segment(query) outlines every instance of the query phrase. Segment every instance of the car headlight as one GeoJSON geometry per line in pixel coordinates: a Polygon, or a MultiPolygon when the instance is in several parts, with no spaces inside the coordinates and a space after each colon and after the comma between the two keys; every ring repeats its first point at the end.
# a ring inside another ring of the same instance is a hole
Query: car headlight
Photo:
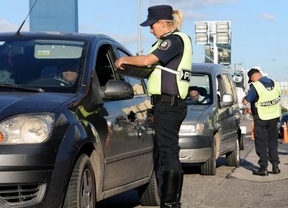
{"type": "Polygon", "coordinates": [[[183,124],[181,125],[179,133],[183,135],[183,134],[187,134],[196,133],[201,134],[204,129],[204,125],[199,123],[195,124],[197,125],[187,124],[183,124]]]}
{"type": "Polygon", "coordinates": [[[0,144],[14,144],[41,143],[48,139],[52,131],[54,122],[54,116],[51,114],[31,114],[27,115],[20,115],[6,119],[0,123],[0,144]]]}

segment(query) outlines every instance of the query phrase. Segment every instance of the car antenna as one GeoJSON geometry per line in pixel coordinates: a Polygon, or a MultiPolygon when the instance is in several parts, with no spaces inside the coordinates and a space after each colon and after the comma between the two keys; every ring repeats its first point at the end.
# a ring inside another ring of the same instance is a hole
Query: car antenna
{"type": "Polygon", "coordinates": [[[17,35],[20,35],[20,31],[24,24],[26,20],[30,14],[33,9],[35,5],[38,0],[35,0],[34,3],[29,11],[29,13],[28,14],[24,20],[15,34],[15,35],[19,36],[17,35]]]}

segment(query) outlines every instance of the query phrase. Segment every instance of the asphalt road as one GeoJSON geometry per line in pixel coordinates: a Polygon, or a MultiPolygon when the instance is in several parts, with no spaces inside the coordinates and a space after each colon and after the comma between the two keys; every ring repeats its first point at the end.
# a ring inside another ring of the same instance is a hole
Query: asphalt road
{"type": "MultiPolygon", "coordinates": [[[[247,132],[245,136],[245,149],[241,153],[241,164],[238,168],[226,166],[226,161],[224,157],[219,158],[217,161],[217,170],[215,176],[204,176],[200,175],[199,167],[195,166],[183,166],[184,173],[184,182],[182,192],[182,208],[259,208],[288,208],[288,144],[283,144],[281,139],[279,139],[279,156],[281,162],[279,166],[281,173],[276,175],[270,174],[264,177],[252,175],[252,169],[258,167],[258,158],[255,153],[254,145],[254,141],[250,139],[251,133],[251,121],[243,121],[242,124],[246,126],[247,132]]],[[[145,208],[140,206],[136,191],[132,190],[111,198],[104,201],[97,207],[106,208],[145,208]]],[[[267,168],[271,171],[271,165],[267,168]]],[[[152,207],[145,207],[148,208],[154,208],[152,207]]]]}

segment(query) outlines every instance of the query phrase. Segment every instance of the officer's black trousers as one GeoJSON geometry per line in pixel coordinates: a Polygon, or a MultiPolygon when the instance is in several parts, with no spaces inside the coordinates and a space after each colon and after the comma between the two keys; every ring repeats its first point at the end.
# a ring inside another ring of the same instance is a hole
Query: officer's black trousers
{"type": "Polygon", "coordinates": [[[177,106],[171,106],[170,102],[163,101],[159,102],[154,105],[154,116],[155,134],[156,144],[158,152],[158,175],[160,169],[160,175],[165,171],[177,171],[182,172],[181,164],[179,160],[179,149],[180,151],[179,142],[179,131],[181,124],[185,117],[187,112],[187,106],[184,100],[179,100],[177,106]]]}
{"type": "Polygon", "coordinates": [[[272,165],[277,165],[280,163],[278,153],[278,136],[277,123],[279,119],[280,118],[277,118],[269,120],[261,120],[258,116],[254,116],[254,137],[256,154],[260,157],[259,158],[258,164],[262,167],[267,168],[269,160],[272,165]]]}

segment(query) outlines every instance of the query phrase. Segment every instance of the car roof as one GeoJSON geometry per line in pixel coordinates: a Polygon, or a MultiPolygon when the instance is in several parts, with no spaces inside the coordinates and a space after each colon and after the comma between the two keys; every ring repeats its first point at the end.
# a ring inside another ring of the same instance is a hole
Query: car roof
{"type": "Polygon", "coordinates": [[[21,32],[18,34],[14,32],[1,32],[0,34],[0,38],[20,38],[18,39],[25,38],[31,38],[50,39],[71,40],[88,41],[91,39],[109,39],[117,43],[119,43],[117,41],[110,37],[106,35],[102,34],[98,34],[78,33],[68,33],[53,31],[33,32],[27,31],[23,31],[25,32],[21,32]]]}
{"type": "Polygon", "coordinates": [[[212,74],[226,73],[231,73],[228,68],[223,65],[219,64],[209,63],[193,63],[192,66],[192,73],[208,73],[212,74]]]}

